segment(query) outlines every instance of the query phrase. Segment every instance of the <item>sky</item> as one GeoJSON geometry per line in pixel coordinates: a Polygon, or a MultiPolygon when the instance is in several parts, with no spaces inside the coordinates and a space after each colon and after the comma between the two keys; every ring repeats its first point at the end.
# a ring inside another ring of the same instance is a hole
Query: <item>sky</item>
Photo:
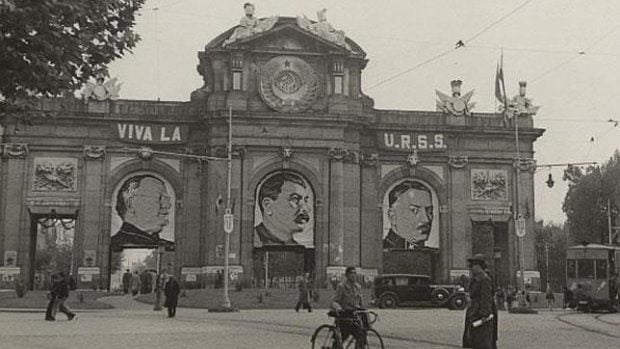
{"type": "MultiPolygon", "coordinates": [[[[620,74],[620,0],[440,0],[398,0],[382,1],[360,0],[316,1],[304,0],[255,0],[257,17],[305,15],[316,20],[316,11],[327,7],[327,19],[334,27],[343,31],[366,51],[369,62],[362,75],[362,90],[374,99],[376,109],[435,110],[435,90],[450,92],[450,80],[459,79],[463,81],[462,91],[476,90],[471,101],[476,102],[475,112],[493,112],[498,106],[493,94],[496,66],[502,54],[507,93],[509,97],[518,93],[518,81],[528,81],[527,94],[541,108],[534,118],[535,126],[547,130],[535,144],[535,158],[539,165],[595,161],[602,165],[618,147],[620,127],[612,121],[620,120],[617,110],[620,85],[616,81],[620,74]],[[455,50],[455,42],[464,41],[465,46],[455,50]]],[[[111,64],[109,73],[122,81],[121,98],[172,101],[187,101],[191,92],[203,84],[196,70],[198,51],[219,34],[236,25],[243,14],[243,1],[180,0],[148,0],[138,16],[136,31],[143,37],[131,54],[111,64]]],[[[561,224],[566,219],[561,207],[568,186],[561,179],[564,168],[540,166],[535,175],[535,194],[536,218],[561,224]],[[549,189],[545,183],[551,173],[556,185],[549,189]]]]}

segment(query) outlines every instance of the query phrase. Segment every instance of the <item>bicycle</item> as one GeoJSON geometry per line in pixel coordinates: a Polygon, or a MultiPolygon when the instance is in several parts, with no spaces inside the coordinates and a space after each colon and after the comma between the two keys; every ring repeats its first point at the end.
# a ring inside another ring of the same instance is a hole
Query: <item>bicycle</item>
{"type": "Polygon", "coordinates": [[[362,330],[362,336],[364,343],[358,347],[356,338],[344,344],[341,335],[341,330],[338,319],[338,314],[332,311],[328,312],[328,316],[334,317],[334,325],[324,324],[318,327],[312,335],[311,341],[313,349],[338,349],[377,348],[384,349],[384,344],[382,338],[377,331],[370,326],[378,320],[378,314],[374,312],[366,310],[357,310],[353,312],[353,319],[350,319],[351,322],[362,330]]]}

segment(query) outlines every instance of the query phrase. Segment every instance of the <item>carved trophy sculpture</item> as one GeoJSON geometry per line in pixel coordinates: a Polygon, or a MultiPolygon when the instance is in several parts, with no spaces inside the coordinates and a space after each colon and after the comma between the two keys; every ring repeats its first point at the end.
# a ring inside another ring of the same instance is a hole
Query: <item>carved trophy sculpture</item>
{"type": "Polygon", "coordinates": [[[86,104],[90,99],[98,101],[113,100],[118,99],[120,90],[122,83],[118,83],[116,78],[112,78],[107,81],[102,77],[98,77],[96,83],[88,82],[85,84],[85,88],[82,92],[82,96],[86,104]]]}
{"type": "Polygon", "coordinates": [[[437,90],[436,89],[436,94],[439,99],[436,102],[437,110],[446,113],[458,116],[466,115],[471,117],[471,111],[475,106],[474,102],[469,102],[475,90],[470,91],[463,96],[461,96],[461,88],[462,80],[454,80],[451,82],[452,96],[449,96],[437,90]]]}
{"type": "Polygon", "coordinates": [[[305,30],[309,31],[322,38],[345,48],[350,49],[349,45],[346,42],[346,37],[344,31],[335,29],[326,19],[326,10],[325,8],[317,12],[318,23],[312,21],[304,15],[303,17],[297,16],[297,22],[298,26],[305,30]]]}
{"type": "Polygon", "coordinates": [[[262,19],[259,19],[254,16],[255,8],[253,4],[249,3],[245,3],[243,7],[246,15],[241,18],[239,26],[235,29],[229,38],[224,41],[224,47],[236,41],[253,36],[260,33],[270,30],[274,26],[278,19],[278,17],[274,16],[262,19]]]}
{"type": "MultiPolygon", "coordinates": [[[[515,115],[535,115],[540,107],[541,106],[533,106],[531,99],[526,97],[526,89],[527,85],[526,81],[519,81],[519,94],[514,97],[508,101],[508,105],[506,113],[509,117],[513,117],[515,115]]],[[[500,104],[499,110],[503,113],[504,106],[500,104]]]]}

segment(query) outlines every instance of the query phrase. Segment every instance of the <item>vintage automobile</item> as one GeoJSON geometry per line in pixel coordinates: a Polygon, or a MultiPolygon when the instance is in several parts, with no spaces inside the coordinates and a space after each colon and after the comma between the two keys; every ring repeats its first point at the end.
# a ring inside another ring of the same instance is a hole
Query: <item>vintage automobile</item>
{"type": "Polygon", "coordinates": [[[431,285],[430,277],[425,275],[405,274],[384,274],[376,277],[374,281],[374,289],[372,302],[381,308],[391,308],[399,306],[426,306],[447,307],[450,309],[465,309],[467,302],[467,295],[464,288],[458,285],[431,285]]]}

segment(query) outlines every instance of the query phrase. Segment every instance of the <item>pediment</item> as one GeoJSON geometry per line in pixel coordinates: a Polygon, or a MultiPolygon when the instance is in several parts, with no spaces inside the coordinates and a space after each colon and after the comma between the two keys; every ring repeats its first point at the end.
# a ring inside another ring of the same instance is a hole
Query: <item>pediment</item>
{"type": "Polygon", "coordinates": [[[218,48],[223,49],[261,50],[295,52],[324,53],[332,53],[364,57],[367,54],[354,42],[347,38],[345,47],[299,27],[294,18],[281,17],[274,26],[270,30],[237,40],[231,43],[226,44],[227,39],[231,37],[237,27],[233,28],[222,34],[208,44],[207,48],[214,49],[218,48]]]}

